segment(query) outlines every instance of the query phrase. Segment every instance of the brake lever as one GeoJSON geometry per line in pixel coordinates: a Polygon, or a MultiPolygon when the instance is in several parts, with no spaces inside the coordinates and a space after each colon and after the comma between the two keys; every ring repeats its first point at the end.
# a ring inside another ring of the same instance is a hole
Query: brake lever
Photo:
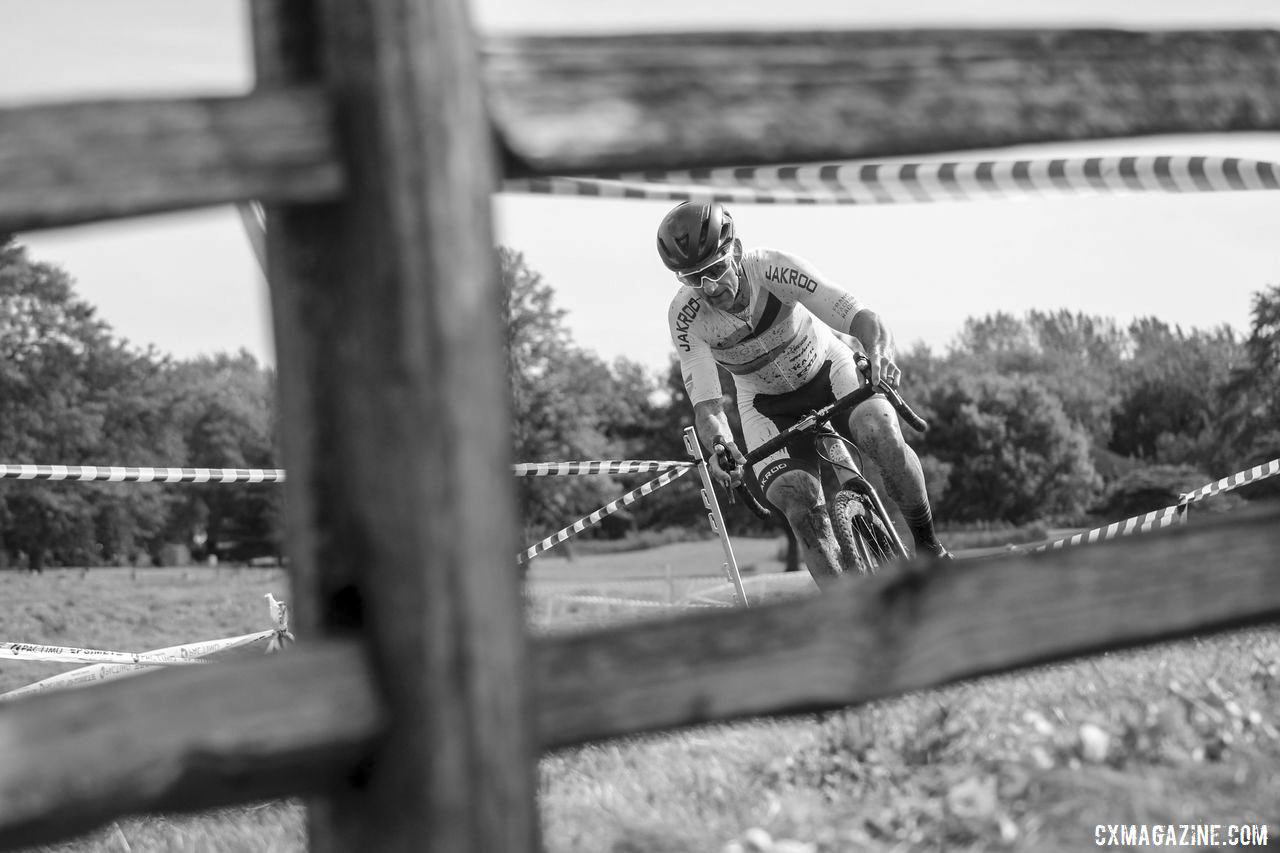
{"type": "MultiPolygon", "coordinates": [[[[713,445],[713,452],[720,461],[721,468],[727,472],[735,471],[737,466],[725,443],[717,440],[713,445]]],[[[728,493],[728,500],[730,504],[735,504],[734,491],[733,487],[726,490],[728,493]]]]}
{"type": "MultiPolygon", "coordinates": [[[[744,502],[754,515],[763,520],[773,520],[773,513],[759,501],[751,490],[744,477],[737,486],[727,489],[729,504],[736,504],[735,493],[740,494],[744,502]]],[[[726,444],[722,442],[714,442],[713,451],[719,458],[725,471],[731,472],[737,469],[737,463],[729,453],[726,444]]]]}
{"type": "MultiPolygon", "coordinates": [[[[889,400],[899,415],[912,429],[922,434],[928,431],[928,423],[906,403],[896,388],[892,386],[883,377],[876,386],[876,390],[884,394],[889,400]]],[[[864,353],[855,353],[855,365],[863,377],[870,383],[870,360],[864,353]]]]}

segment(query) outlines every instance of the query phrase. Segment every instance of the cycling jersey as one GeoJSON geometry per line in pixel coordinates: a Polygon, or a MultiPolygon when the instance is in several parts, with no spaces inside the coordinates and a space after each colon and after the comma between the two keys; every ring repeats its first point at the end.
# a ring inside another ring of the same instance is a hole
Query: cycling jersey
{"type": "Polygon", "coordinates": [[[739,313],[715,309],[697,288],[681,286],[670,306],[669,317],[672,338],[680,360],[682,376],[692,404],[719,399],[722,391],[716,367],[717,363],[734,376],[740,399],[757,394],[780,394],[800,388],[814,378],[836,340],[830,328],[848,333],[853,317],[864,307],[854,296],[828,282],[806,262],[788,253],[759,247],[743,254],[738,285],[748,293],[746,307],[739,313]]]}

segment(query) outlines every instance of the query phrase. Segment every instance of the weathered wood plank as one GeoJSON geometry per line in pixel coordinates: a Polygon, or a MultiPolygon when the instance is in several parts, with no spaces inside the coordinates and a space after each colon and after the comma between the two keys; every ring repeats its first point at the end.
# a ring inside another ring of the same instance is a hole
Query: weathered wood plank
{"type": "MultiPolygon", "coordinates": [[[[492,117],[509,151],[509,176],[883,156],[1034,142],[1166,133],[1280,128],[1280,34],[1269,31],[1148,33],[1055,30],[1038,32],[914,31],[494,39],[486,43],[484,68],[492,117]]],[[[14,108],[0,113],[0,229],[24,230],[255,198],[307,201],[334,197],[341,183],[325,99],[319,91],[261,91],[248,98],[109,102],[14,108]]],[[[270,80],[279,52],[259,51],[259,79],[270,80]]],[[[265,38],[287,41],[288,27],[263,33],[265,38]]],[[[255,3],[255,27],[267,20],[255,3]]]]}
{"type": "Polygon", "coordinates": [[[485,44],[485,71],[493,117],[509,151],[508,176],[877,157],[1037,142],[1184,132],[1280,129],[1280,33],[1271,31],[957,30],[905,30],[878,32],[717,33],[493,39],[485,44]]]}
{"type": "Polygon", "coordinates": [[[334,198],[342,187],[342,175],[334,147],[327,102],[315,88],[298,88],[230,98],[109,101],[0,109],[0,231],[19,231],[259,198],[281,200],[310,201],[334,198]]]}
{"type": "Polygon", "coordinates": [[[961,562],[930,573],[898,573],[852,582],[821,598],[665,624],[659,623],[541,643],[536,650],[538,731],[544,749],[612,736],[754,715],[807,711],[852,704],[1070,656],[1280,618],[1280,506],[1253,517],[1238,517],[1185,529],[1036,555],[961,562]]]}
{"type": "MultiPolygon", "coordinates": [[[[1180,529],[1061,551],[962,562],[932,575],[899,574],[852,582],[817,599],[538,641],[530,665],[537,681],[536,732],[544,750],[630,733],[768,714],[832,708],[1081,654],[1280,619],[1280,507],[1180,529]]],[[[287,793],[324,790],[366,767],[371,750],[406,746],[387,735],[387,711],[381,711],[385,686],[374,679],[361,643],[302,640],[296,650],[260,662],[180,669],[0,705],[0,847],[54,840],[130,812],[203,807],[287,793]]],[[[437,755],[423,749],[415,757],[431,764],[437,755]]]]}
{"type": "Polygon", "coordinates": [[[373,737],[384,725],[371,672],[358,645],[309,643],[285,654],[237,665],[194,667],[99,684],[89,689],[39,695],[0,706],[0,848],[37,844],[83,832],[123,814],[140,811],[199,808],[320,790],[340,782],[358,766],[373,737]]]}
{"type": "Polygon", "coordinates": [[[371,751],[365,774],[311,806],[311,844],[317,850],[530,850],[536,848],[535,759],[515,540],[505,376],[490,206],[497,170],[475,50],[462,0],[330,0],[277,5],[288,12],[266,36],[286,53],[313,44],[313,57],[287,55],[263,70],[279,79],[317,69],[333,103],[349,179],[350,196],[333,205],[269,207],[268,251],[279,365],[284,454],[289,470],[289,540],[299,631],[337,635],[357,632],[369,646],[391,722],[387,736],[371,751]]]}

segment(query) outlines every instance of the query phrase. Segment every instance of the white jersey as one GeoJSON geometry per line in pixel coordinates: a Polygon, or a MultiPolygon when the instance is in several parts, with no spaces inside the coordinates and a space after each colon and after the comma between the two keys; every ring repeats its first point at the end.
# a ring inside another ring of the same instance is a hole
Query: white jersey
{"type": "Polygon", "coordinates": [[[716,367],[717,363],[734,376],[740,397],[756,394],[779,394],[796,389],[813,379],[832,346],[840,346],[831,330],[849,333],[853,317],[864,307],[853,295],[827,281],[806,262],[789,253],[760,247],[743,253],[740,284],[750,296],[742,313],[718,310],[705,300],[700,290],[687,286],[680,288],[668,309],[671,334],[679,358],[685,387],[693,404],[721,398],[722,391],[716,367]]]}

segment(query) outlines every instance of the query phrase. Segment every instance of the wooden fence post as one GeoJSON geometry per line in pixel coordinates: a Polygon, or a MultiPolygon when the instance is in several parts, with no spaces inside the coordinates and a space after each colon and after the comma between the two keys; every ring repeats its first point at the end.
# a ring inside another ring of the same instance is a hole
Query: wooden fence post
{"type": "Polygon", "coordinates": [[[330,0],[319,4],[269,0],[255,9],[261,84],[318,73],[333,102],[346,174],[347,196],[336,205],[268,207],[268,253],[278,357],[283,449],[288,472],[289,534],[297,623],[301,634],[362,634],[373,660],[391,722],[368,764],[348,786],[311,805],[310,833],[313,850],[534,850],[537,845],[532,728],[512,508],[506,383],[489,206],[495,166],[475,49],[462,0],[330,0]]]}

